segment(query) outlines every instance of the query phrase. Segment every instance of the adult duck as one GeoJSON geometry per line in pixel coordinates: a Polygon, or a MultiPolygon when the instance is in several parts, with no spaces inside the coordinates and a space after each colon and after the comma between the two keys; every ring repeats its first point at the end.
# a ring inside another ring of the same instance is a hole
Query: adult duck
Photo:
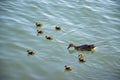
{"type": "Polygon", "coordinates": [[[77,46],[73,44],[69,44],[69,45],[67,49],[71,48],[69,47],[73,47],[77,50],[84,51],[93,51],[94,50],[96,46],[94,44],[88,45],[88,44],[77,46]]]}

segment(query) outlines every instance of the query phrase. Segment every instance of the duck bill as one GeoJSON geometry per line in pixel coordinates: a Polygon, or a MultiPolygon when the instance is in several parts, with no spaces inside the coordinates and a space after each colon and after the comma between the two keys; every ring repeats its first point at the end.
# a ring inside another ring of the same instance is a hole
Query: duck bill
{"type": "Polygon", "coordinates": [[[66,49],[68,49],[72,46],[68,46],[68,48],[66,49]]]}

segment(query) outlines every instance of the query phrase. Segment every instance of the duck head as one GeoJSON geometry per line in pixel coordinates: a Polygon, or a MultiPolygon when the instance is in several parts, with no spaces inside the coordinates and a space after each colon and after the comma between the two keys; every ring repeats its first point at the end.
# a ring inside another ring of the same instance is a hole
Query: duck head
{"type": "Polygon", "coordinates": [[[83,54],[79,54],[78,56],[79,58],[83,58],[83,54]]]}
{"type": "Polygon", "coordinates": [[[71,47],[75,47],[75,45],[71,43],[71,45],[70,43],[67,49],[69,49],[71,47]]]}
{"type": "Polygon", "coordinates": [[[27,50],[27,52],[30,52],[30,50],[27,50]]]}

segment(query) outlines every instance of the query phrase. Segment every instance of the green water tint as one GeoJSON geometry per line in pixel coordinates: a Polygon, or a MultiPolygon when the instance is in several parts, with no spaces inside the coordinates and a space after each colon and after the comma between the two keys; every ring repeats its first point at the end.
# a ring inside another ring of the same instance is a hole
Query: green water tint
{"type": "MultiPolygon", "coordinates": [[[[71,71],[72,70],[71,66],[67,66],[66,64],[65,67],[64,67],[65,71],[71,71]]],[[[27,50],[28,53],[28,55],[34,55],[35,53],[34,51],[27,50]]],[[[39,25],[40,27],[44,27],[43,24],[40,23],[36,23],[36,27],[39,28],[39,25]]],[[[69,50],[69,49],[67,49],[69,51],[70,54],[75,53],[75,52],[78,52],[78,50],[75,50],[75,49],[74,50],[69,50]]],[[[39,34],[43,34],[43,31],[41,29],[38,30],[38,29],[37,30],[38,33],[37,33],[37,37],[39,34]],[[42,31],[42,33],[41,32],[42,31]]],[[[47,40],[48,39],[48,40],[52,40],[53,38],[51,36],[45,36],[47,40]]],[[[56,26],[56,27],[54,28],[55,30],[61,30],[61,27],[56,26]]],[[[94,51],[86,51],[86,52],[90,52],[93,53],[95,50],[94,51]]],[[[80,60],[79,62],[83,62],[80,60]]],[[[68,46],[69,48],[72,48],[68,46]]],[[[83,61],[86,62],[86,60],[83,61]]],[[[44,33],[46,35],[46,34],[44,33]]],[[[83,51],[82,52],[83,52],[83,51]]],[[[85,52],[85,51],[84,51],[85,52]]],[[[84,57],[83,57],[84,58],[84,57]]],[[[79,59],[79,58],[78,58],[79,59]]]]}
{"type": "Polygon", "coordinates": [[[119,73],[120,75],[120,51],[119,47],[120,45],[119,40],[120,42],[120,19],[119,12],[120,14],[119,5],[119,1],[107,0],[79,0],[75,1],[75,0],[68,1],[62,0],[37,0],[39,1],[31,0],[23,0],[11,1],[5,0],[0,2],[0,41],[0,64],[1,62],[0,71],[0,80],[119,80],[120,78],[119,73]],[[95,52],[83,51],[77,51],[72,48],[68,51],[67,48],[71,42],[77,45],[90,44],[95,44],[96,48],[95,52]],[[84,57],[87,62],[83,63],[79,62],[78,56],[80,53],[84,54],[84,57]],[[72,71],[65,71],[64,68],[65,64],[72,67],[72,71]],[[34,50],[36,54],[27,56],[27,50],[34,50]],[[35,24],[37,21],[43,24],[41,27],[36,27],[35,24]],[[48,40],[44,37],[49,34],[54,40],[48,40]],[[61,31],[55,30],[55,26],[61,26],[61,31]],[[38,34],[37,30],[41,30],[45,31],[41,34],[38,34]]]}

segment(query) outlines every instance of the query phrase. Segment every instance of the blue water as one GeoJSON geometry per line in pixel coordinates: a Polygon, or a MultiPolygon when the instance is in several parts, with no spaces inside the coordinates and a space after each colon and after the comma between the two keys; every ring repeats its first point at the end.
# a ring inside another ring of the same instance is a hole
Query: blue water
{"type": "Polygon", "coordinates": [[[63,0],[1,0],[0,3],[0,80],[120,80],[120,48],[119,50],[120,42],[120,9],[119,0],[69,0],[71,1],[63,0]],[[70,43],[77,45],[88,44],[94,44],[97,46],[95,51],[93,53],[88,51],[77,51],[72,48],[68,51],[67,48],[70,43]],[[80,63],[78,60],[78,56],[80,53],[84,54],[84,58],[86,59],[86,63],[80,63]],[[27,56],[27,50],[31,50],[35,51],[35,55],[27,56]],[[65,64],[72,67],[72,71],[65,71],[64,68],[65,64]],[[49,35],[54,39],[52,40],[46,40],[44,36],[49,35]],[[35,24],[37,22],[44,24],[42,27],[36,27],[35,24]],[[43,34],[37,35],[37,30],[43,30],[44,32],[43,34]],[[58,31],[55,30],[55,26],[60,26],[62,30],[58,31]]]}

